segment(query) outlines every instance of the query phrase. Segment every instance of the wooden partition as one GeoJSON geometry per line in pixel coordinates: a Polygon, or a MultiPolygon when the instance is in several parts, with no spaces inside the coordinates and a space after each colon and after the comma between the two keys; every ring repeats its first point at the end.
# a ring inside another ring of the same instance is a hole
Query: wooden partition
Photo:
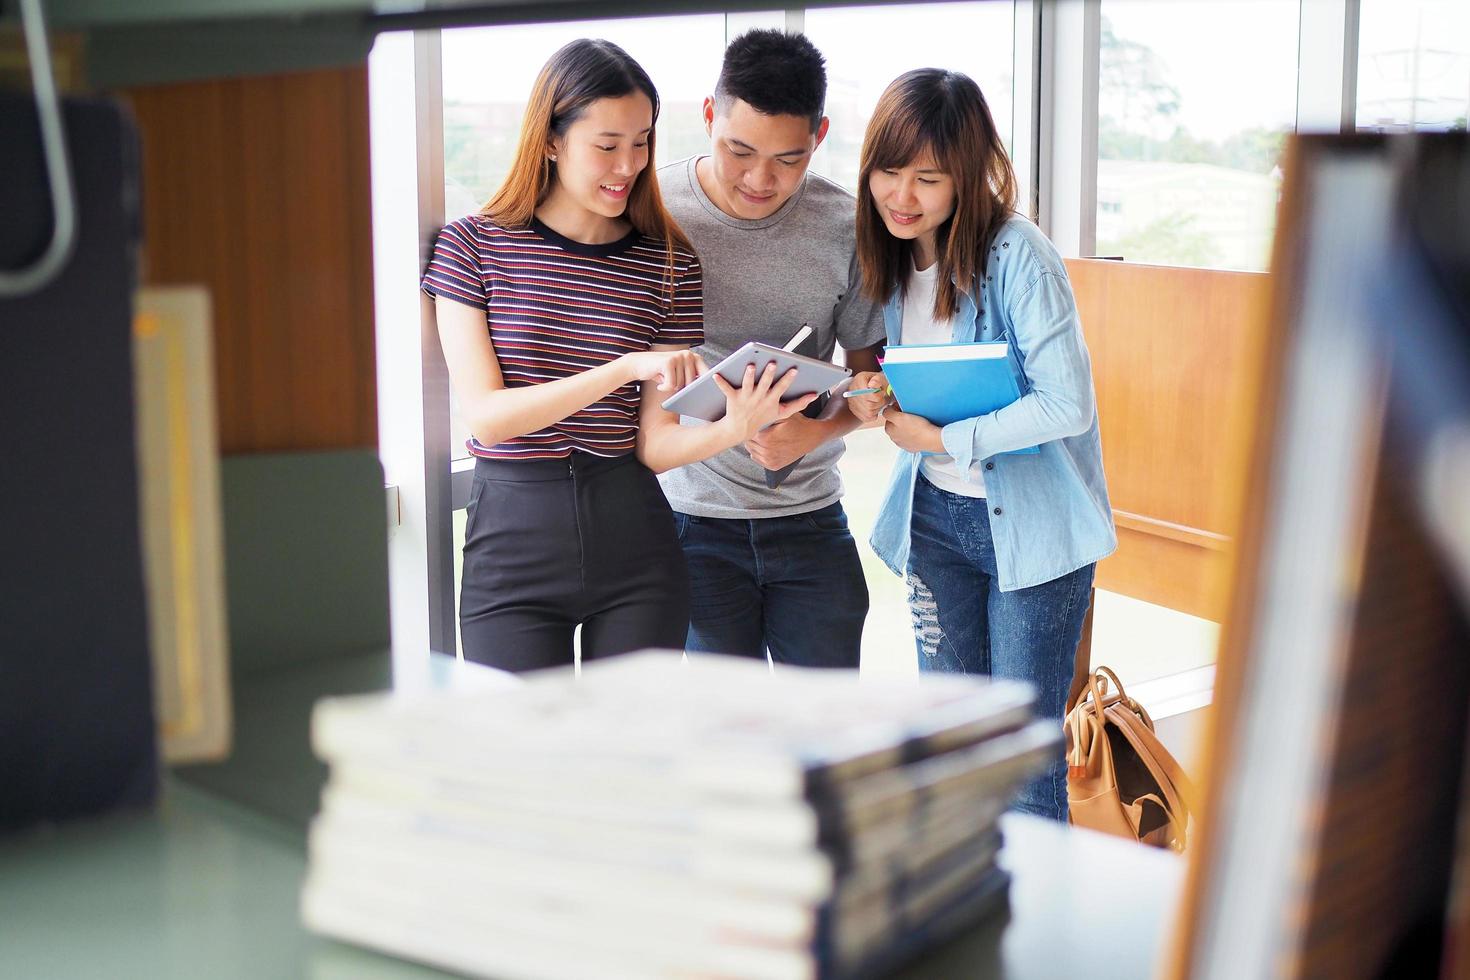
{"type": "Polygon", "coordinates": [[[144,201],[144,280],[150,284],[203,284],[210,292],[213,318],[228,621],[234,747],[225,762],[175,769],[177,778],[279,822],[291,834],[301,836],[318,803],[325,771],[306,741],[312,705],[319,697],[381,689],[390,682],[388,574],[382,471],[378,460],[367,72],[357,68],[137,88],[125,93],[134,108],[140,134],[144,201]]]}
{"type": "Polygon", "coordinates": [[[1106,474],[1119,537],[1119,551],[1099,565],[1097,587],[1217,621],[1222,618],[1228,553],[1234,535],[1231,512],[1233,482],[1241,476],[1229,471],[1230,426],[1237,422],[1246,342],[1265,305],[1266,274],[1178,268],[1084,259],[1067,262],[1093,364],[1106,474]]]}
{"type": "Polygon", "coordinates": [[[151,284],[205,284],[212,293],[220,447],[223,453],[341,448],[377,448],[367,71],[360,67],[138,88],[123,93],[135,111],[141,139],[145,227],[144,280],[151,284]]]}

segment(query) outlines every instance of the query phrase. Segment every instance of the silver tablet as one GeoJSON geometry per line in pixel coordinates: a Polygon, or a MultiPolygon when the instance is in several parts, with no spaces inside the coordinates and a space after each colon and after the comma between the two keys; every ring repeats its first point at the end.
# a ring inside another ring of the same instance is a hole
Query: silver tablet
{"type": "Polygon", "coordinates": [[[736,388],[743,382],[745,367],[753,364],[760,372],[771,362],[776,362],[778,378],[791,368],[796,367],[799,372],[785,396],[788,400],[803,395],[827,390],[851,374],[850,370],[833,363],[793,353],[751,340],[720,362],[709,372],[670,397],[661,405],[665,410],[710,421],[721,419],[726,411],[726,400],[712,378],[717,373],[736,388]]]}

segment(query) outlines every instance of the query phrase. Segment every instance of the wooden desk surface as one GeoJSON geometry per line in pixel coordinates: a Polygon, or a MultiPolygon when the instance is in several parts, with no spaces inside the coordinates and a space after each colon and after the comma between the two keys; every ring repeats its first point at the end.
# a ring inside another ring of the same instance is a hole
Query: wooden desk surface
{"type": "MultiPolygon", "coordinates": [[[[298,836],[276,823],[172,779],[156,812],[116,816],[0,840],[0,972],[7,976],[168,980],[305,977],[314,980],[403,980],[445,976],[436,971],[313,936],[299,924],[298,895],[306,864],[298,836]]],[[[1004,818],[1005,863],[1013,873],[1010,914],[988,920],[965,937],[931,953],[897,975],[903,979],[948,978],[1135,980],[1152,975],[1182,878],[1183,862],[1172,854],[1014,814],[1004,818]]]]}

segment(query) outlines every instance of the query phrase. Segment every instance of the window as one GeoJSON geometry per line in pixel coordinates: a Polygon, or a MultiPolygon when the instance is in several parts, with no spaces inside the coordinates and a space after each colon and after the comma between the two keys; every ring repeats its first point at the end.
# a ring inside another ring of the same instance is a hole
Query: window
{"type": "Polygon", "coordinates": [[[1148,263],[1256,270],[1267,268],[1280,180],[1280,154],[1295,123],[1299,5],[1293,0],[1231,0],[1168,5],[1142,0],[1103,0],[1101,34],[1097,182],[1097,253],[1148,263]]]}
{"type": "MultiPolygon", "coordinates": [[[[479,209],[498,188],[509,169],[519,137],[526,102],[536,75],[550,56],[565,43],[584,37],[604,38],[622,47],[643,66],[659,91],[660,103],[655,166],[690,156],[707,145],[701,114],[702,99],[713,89],[725,43],[725,16],[705,15],[540,24],[449,30],[442,33],[445,216],[447,221],[479,209]]],[[[466,447],[470,434],[451,392],[450,417],[450,458],[463,464],[471,457],[466,447]]],[[[454,602],[458,605],[466,511],[457,509],[453,521],[454,602]]]]}
{"type": "MultiPolygon", "coordinates": [[[[924,66],[951,68],[974,77],[985,93],[1001,135],[1019,163],[1023,182],[1037,179],[1055,130],[1040,114],[1040,21],[1016,16],[1014,4],[988,1],[794,10],[445,30],[437,38],[380,38],[380,49],[401,40],[372,70],[375,133],[389,133],[391,119],[409,121],[397,134],[373,141],[398,163],[408,185],[375,161],[375,247],[385,257],[421,244],[442,219],[424,213],[421,193],[416,204],[411,181],[440,181],[433,163],[400,148],[414,148],[411,127],[442,108],[445,219],[478,209],[503,180],[534,76],[550,54],[573,37],[603,37],[622,45],[648,69],[663,98],[657,162],[665,164],[706,149],[700,105],[711,94],[725,42],[751,26],[802,28],[824,53],[829,67],[828,112],[833,125],[812,169],[855,191],[860,148],[868,118],[882,90],[903,71],[924,66]],[[415,66],[438,65],[443,102],[414,87],[415,66]]],[[[1196,257],[1196,263],[1260,268],[1275,206],[1274,156],[1295,121],[1297,6],[1287,0],[1190,4],[1184,16],[1158,3],[1106,0],[1100,128],[1098,250],[1154,262],[1187,261],[1178,248],[1138,247],[1158,244],[1135,226],[1140,214],[1138,186],[1122,178],[1128,166],[1149,179],[1142,198],[1196,241],[1229,239],[1211,223],[1221,211],[1248,225],[1260,243],[1254,258],[1196,257]],[[1242,81],[1241,65],[1248,61],[1256,71],[1242,81]]],[[[406,402],[405,418],[422,408],[424,421],[418,450],[432,466],[405,457],[389,479],[401,484],[404,521],[393,542],[395,644],[400,623],[421,631],[424,616],[451,640],[454,621],[445,614],[457,598],[468,435],[427,358],[406,402]],[[450,514],[435,493],[449,480],[459,510],[450,514]],[[440,468],[446,441],[459,464],[440,468]]],[[[863,668],[911,674],[917,668],[904,583],[881,565],[865,543],[888,481],[895,451],[879,429],[855,432],[842,467],[853,534],[858,541],[872,597],[864,639],[863,668]]],[[[1100,596],[1095,651],[1134,680],[1209,663],[1213,626],[1178,614],[1192,632],[1150,647],[1144,664],[1132,638],[1158,634],[1160,610],[1126,598],[1100,596]]],[[[418,301],[412,270],[379,278],[408,294],[380,304],[379,340],[404,334],[418,301]]],[[[1084,190],[1074,181],[1054,188],[1060,201],[1084,190]]],[[[402,630],[402,643],[421,643],[417,632],[402,630]]],[[[1164,246],[1190,245],[1182,232],[1164,246]]],[[[386,444],[401,435],[380,426],[386,444]]],[[[419,336],[403,346],[417,356],[419,336]]]]}
{"type": "MultiPolygon", "coordinates": [[[[812,170],[855,192],[865,127],[883,90],[904,71],[920,67],[937,67],[963,72],[975,80],[984,93],[1001,136],[1010,147],[1012,132],[1013,5],[975,2],[808,9],[804,15],[804,31],[825,56],[828,72],[827,114],[831,122],[827,138],[813,159],[812,170]]],[[[881,562],[866,543],[877,517],[897,450],[879,428],[852,432],[840,466],[844,484],[844,504],[862,558],[870,595],[870,610],[864,628],[862,659],[864,670],[911,674],[917,667],[906,585],[881,562]]]]}
{"type": "Polygon", "coordinates": [[[527,98],[538,70],[559,47],[577,38],[606,38],[622,47],[646,69],[659,92],[661,104],[656,165],[661,165],[699,151],[707,143],[701,116],[702,99],[713,89],[725,43],[725,17],[710,15],[576,22],[452,30],[443,32],[443,74],[446,216],[449,220],[479,208],[499,186],[513,157],[527,98]]]}
{"type": "MultiPolygon", "coordinates": [[[[725,15],[721,14],[452,30],[442,34],[445,189],[446,220],[474,211],[494,192],[510,166],[530,85],[541,65],[560,45],[579,37],[602,37],[621,45],[648,70],[662,97],[657,164],[708,151],[701,113],[702,99],[713,91],[726,39],[754,26],[783,26],[784,14],[725,15]]],[[[812,169],[855,191],[860,150],[867,120],[883,88],[903,71],[922,65],[955,69],[974,77],[986,94],[1002,138],[1011,140],[1013,5],[975,2],[806,10],[803,15],[804,30],[827,58],[829,81],[827,111],[833,125],[812,169]],[[922,57],[887,42],[897,36],[923,38],[922,57]]],[[[904,673],[915,670],[906,596],[902,583],[862,547],[874,601],[864,645],[865,664],[875,658],[904,673]]],[[[855,537],[865,541],[875,517],[895,450],[879,430],[852,436],[843,469],[855,537]]],[[[451,458],[466,459],[469,433],[451,405],[451,458]]],[[[454,522],[456,598],[464,523],[462,510],[454,522]]]]}
{"type": "Polygon", "coordinates": [[[1461,0],[1363,0],[1360,17],[1356,121],[1358,129],[1376,131],[1465,130],[1470,112],[1470,7],[1461,0]]]}
{"type": "Polygon", "coordinates": [[[829,135],[813,160],[813,170],[855,192],[860,152],[866,125],[883,90],[903,72],[920,67],[946,68],[968,74],[982,88],[1002,138],[1011,148],[1012,120],[1013,4],[972,2],[810,9],[804,13],[804,32],[826,57],[829,79],[826,113],[831,121],[829,135]]]}

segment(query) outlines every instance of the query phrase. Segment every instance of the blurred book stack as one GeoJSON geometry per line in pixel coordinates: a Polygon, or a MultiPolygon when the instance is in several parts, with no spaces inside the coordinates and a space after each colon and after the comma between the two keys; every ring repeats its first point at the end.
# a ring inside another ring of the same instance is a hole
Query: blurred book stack
{"type": "Polygon", "coordinates": [[[994,861],[1001,842],[996,820],[1020,784],[1060,750],[1058,725],[1031,721],[1032,691],[1022,684],[949,675],[865,683],[854,673],[785,668],[773,676],[759,660],[646,653],[590,664],[577,680],[570,670],[543,672],[510,691],[329,699],[317,704],[312,743],[331,771],[311,834],[302,912],[308,927],[330,936],[467,973],[501,977],[856,977],[884,971],[1005,906],[1008,879],[994,861]]]}

